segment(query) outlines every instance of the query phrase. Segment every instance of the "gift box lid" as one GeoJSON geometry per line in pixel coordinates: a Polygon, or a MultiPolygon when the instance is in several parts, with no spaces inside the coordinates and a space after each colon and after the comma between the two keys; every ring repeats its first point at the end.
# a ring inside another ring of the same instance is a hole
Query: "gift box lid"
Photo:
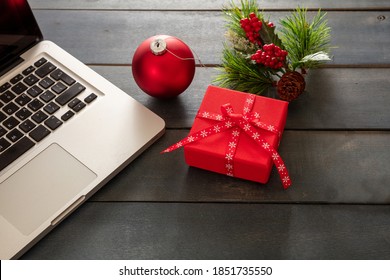
{"type": "MultiPolygon", "coordinates": [[[[238,91],[211,85],[209,85],[206,91],[203,99],[198,111],[201,112],[208,112],[221,113],[220,105],[230,103],[233,108],[235,113],[242,113],[246,105],[245,101],[250,93],[246,93],[238,91]]],[[[260,120],[265,123],[277,127],[280,132],[283,132],[286,121],[289,102],[257,95],[255,95],[255,103],[252,112],[258,112],[260,115],[260,120]]],[[[190,133],[195,132],[193,126],[190,133]]],[[[194,123],[199,119],[195,118],[194,123]]]]}

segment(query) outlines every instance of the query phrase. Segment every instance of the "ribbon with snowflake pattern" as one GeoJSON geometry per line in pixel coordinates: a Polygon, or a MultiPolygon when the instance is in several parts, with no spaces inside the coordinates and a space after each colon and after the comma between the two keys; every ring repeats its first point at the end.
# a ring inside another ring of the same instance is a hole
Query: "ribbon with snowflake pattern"
{"type": "Polygon", "coordinates": [[[188,144],[205,138],[215,134],[230,130],[231,132],[225,154],[225,163],[226,174],[230,176],[234,176],[234,159],[240,134],[243,132],[248,135],[264,150],[270,155],[276,167],[282,182],[283,187],[286,189],[291,185],[291,180],[284,163],[279,154],[260,134],[256,129],[256,127],[276,134],[280,138],[281,134],[279,130],[273,126],[262,122],[259,120],[260,114],[256,112],[253,113],[252,110],[255,99],[255,95],[248,95],[242,115],[234,113],[232,106],[228,103],[221,106],[221,114],[204,111],[205,112],[198,112],[197,117],[218,121],[218,123],[196,132],[189,135],[185,138],[161,152],[164,153],[170,152],[188,144]]]}

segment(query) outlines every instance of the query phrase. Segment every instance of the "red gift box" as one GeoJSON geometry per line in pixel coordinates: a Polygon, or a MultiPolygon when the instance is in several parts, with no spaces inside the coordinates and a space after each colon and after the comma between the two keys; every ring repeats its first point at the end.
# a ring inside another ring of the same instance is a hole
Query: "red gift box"
{"type": "Polygon", "coordinates": [[[186,163],[191,166],[236,177],[263,183],[268,181],[274,162],[280,175],[284,187],[287,188],[291,183],[289,176],[282,160],[276,151],[286,122],[288,102],[213,86],[209,86],[206,92],[191,130],[189,136],[168,148],[163,152],[169,152],[184,145],[184,151],[186,163]]]}

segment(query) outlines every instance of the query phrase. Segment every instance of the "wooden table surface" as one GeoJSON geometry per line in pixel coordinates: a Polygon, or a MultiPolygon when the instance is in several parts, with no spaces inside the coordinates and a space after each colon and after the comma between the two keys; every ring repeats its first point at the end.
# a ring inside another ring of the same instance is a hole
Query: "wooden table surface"
{"type": "Polygon", "coordinates": [[[305,94],[289,105],[288,120],[279,151],[286,163],[294,184],[289,190],[283,190],[274,167],[269,183],[265,185],[229,177],[190,167],[185,164],[182,150],[160,156],[160,151],[187,135],[206,89],[218,71],[214,68],[220,64],[225,28],[221,8],[228,0],[192,0],[188,1],[140,0],[127,1],[29,0],[45,38],[58,44],[166,120],[167,130],[164,136],[105,186],[95,195],[22,257],[26,259],[390,259],[390,27],[390,2],[386,0],[285,0],[260,2],[272,21],[276,22],[294,8],[301,5],[313,11],[319,8],[326,11],[332,31],[333,61],[322,68],[309,72],[305,94]],[[135,49],[145,39],[156,34],[166,34],[178,37],[188,44],[200,58],[204,66],[197,65],[195,77],[187,91],[175,99],[166,101],[157,100],[143,93],[134,82],[131,72],[131,62],[135,49]]]}

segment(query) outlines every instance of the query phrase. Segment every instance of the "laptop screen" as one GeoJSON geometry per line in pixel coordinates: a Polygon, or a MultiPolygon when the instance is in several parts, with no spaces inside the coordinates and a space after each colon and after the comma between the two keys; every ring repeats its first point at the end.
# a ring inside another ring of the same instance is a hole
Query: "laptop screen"
{"type": "Polygon", "coordinates": [[[0,71],[7,66],[13,60],[17,59],[21,53],[42,39],[42,35],[30,8],[26,0],[0,0],[0,71]]]}

